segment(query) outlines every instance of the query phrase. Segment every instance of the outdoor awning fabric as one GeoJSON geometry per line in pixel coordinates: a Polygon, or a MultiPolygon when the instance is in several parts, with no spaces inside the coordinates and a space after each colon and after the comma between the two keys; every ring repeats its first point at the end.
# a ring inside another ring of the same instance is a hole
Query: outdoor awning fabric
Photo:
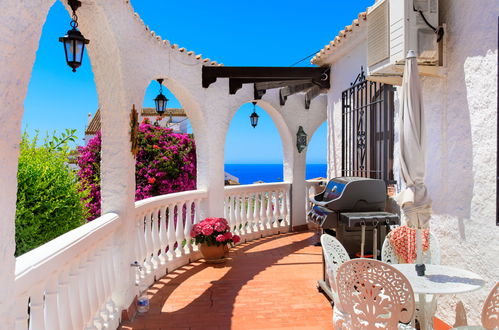
{"type": "Polygon", "coordinates": [[[420,81],[416,57],[414,51],[409,51],[405,66],[402,87],[400,114],[400,158],[401,172],[406,188],[397,197],[397,201],[403,211],[407,225],[412,227],[427,228],[429,224],[429,220],[431,216],[431,200],[428,195],[427,189],[424,182],[426,162],[426,146],[424,113],[420,81]]]}

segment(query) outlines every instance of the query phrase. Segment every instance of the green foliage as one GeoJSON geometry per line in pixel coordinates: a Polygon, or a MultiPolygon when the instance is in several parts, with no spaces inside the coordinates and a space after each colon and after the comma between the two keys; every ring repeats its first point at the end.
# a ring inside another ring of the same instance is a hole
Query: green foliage
{"type": "Polygon", "coordinates": [[[85,223],[87,212],[81,200],[86,197],[86,191],[79,191],[78,181],[75,174],[68,166],[68,160],[69,150],[68,143],[75,140],[75,130],[67,130],[59,136],[46,137],[42,145],[38,145],[38,132],[31,140],[27,132],[22,135],[18,171],[18,185],[16,211],[16,256],[20,255],[41,245],[85,223]]]}

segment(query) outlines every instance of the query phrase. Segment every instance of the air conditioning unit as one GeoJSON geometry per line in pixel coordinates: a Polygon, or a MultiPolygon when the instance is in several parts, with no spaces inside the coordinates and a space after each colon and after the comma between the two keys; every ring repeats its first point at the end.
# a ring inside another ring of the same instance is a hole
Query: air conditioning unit
{"type": "Polygon", "coordinates": [[[420,73],[424,75],[439,75],[438,67],[442,65],[442,44],[441,40],[443,32],[439,30],[438,5],[438,0],[378,0],[367,12],[367,25],[368,29],[367,48],[368,79],[390,83],[390,76],[395,84],[401,80],[406,55],[409,50],[414,50],[417,55],[420,73]]]}

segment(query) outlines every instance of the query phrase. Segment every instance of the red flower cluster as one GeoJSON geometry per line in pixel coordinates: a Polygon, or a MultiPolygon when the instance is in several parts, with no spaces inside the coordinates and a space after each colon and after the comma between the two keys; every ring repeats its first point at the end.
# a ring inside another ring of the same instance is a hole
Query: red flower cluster
{"type": "Polygon", "coordinates": [[[230,227],[226,219],[222,218],[207,218],[199,223],[194,225],[190,233],[192,238],[195,239],[195,243],[198,244],[205,243],[210,246],[213,245],[219,246],[220,244],[224,245],[231,244],[231,245],[236,244],[241,241],[239,235],[233,235],[230,231],[230,227]]]}

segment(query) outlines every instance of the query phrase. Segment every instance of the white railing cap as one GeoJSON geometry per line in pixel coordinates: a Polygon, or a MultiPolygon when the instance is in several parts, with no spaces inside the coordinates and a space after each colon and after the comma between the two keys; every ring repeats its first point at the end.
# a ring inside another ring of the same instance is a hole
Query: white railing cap
{"type": "Polygon", "coordinates": [[[135,207],[136,211],[140,212],[165,206],[171,204],[173,204],[185,201],[192,201],[198,199],[205,199],[208,195],[207,190],[192,190],[162,195],[149,198],[135,202],[135,207]]]}
{"type": "Polygon", "coordinates": [[[100,217],[68,232],[16,258],[15,275],[16,287],[16,291],[20,292],[39,281],[48,278],[49,274],[63,267],[69,262],[80,256],[83,252],[88,252],[97,245],[97,243],[114,232],[118,225],[119,216],[114,213],[108,213],[100,217]]]}
{"type": "Polygon", "coordinates": [[[262,183],[245,185],[229,186],[225,186],[225,194],[228,195],[235,193],[258,192],[262,192],[276,190],[280,190],[289,189],[292,183],[286,182],[278,182],[276,183],[262,183]]]}

